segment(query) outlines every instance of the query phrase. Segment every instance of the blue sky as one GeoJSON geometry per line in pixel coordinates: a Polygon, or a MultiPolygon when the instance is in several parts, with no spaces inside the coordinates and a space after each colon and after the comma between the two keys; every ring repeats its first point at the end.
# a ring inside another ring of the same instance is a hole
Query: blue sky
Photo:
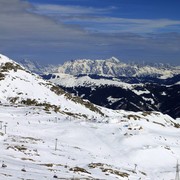
{"type": "Polygon", "coordinates": [[[105,59],[114,56],[126,62],[136,61],[139,62],[160,62],[176,64],[180,65],[180,15],[179,10],[180,4],[180,0],[153,0],[149,1],[141,0],[56,0],[12,0],[8,2],[5,0],[1,0],[0,5],[3,9],[0,13],[0,21],[2,22],[0,28],[0,52],[18,60],[25,58],[39,61],[41,63],[50,64],[48,63],[59,64],[67,60],[74,59],[88,58],[93,59],[105,59]]]}
{"type": "Polygon", "coordinates": [[[176,0],[152,0],[150,1],[140,0],[92,0],[29,0],[29,2],[31,2],[35,4],[49,4],[60,5],[73,6],[90,7],[102,9],[107,9],[110,7],[114,7],[114,11],[109,11],[109,16],[127,18],[140,18],[138,19],[145,18],[149,19],[154,18],[156,19],[161,18],[168,18],[177,19],[177,21],[180,17],[179,9],[180,3],[180,1],[176,0]]]}

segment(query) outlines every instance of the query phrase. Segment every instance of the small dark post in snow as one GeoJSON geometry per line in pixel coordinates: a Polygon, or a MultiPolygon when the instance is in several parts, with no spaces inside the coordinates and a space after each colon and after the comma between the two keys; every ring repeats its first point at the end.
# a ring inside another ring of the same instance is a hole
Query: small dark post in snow
{"type": "Polygon", "coordinates": [[[24,165],[22,169],[21,170],[21,171],[26,172],[25,165],[24,165]]]}
{"type": "Polygon", "coordinates": [[[58,139],[56,137],[55,142],[55,152],[57,149],[57,143],[58,139]]]}
{"type": "Polygon", "coordinates": [[[0,128],[2,131],[2,121],[0,121],[0,128]]]}
{"type": "Polygon", "coordinates": [[[54,178],[58,178],[58,177],[55,173],[53,177],[54,178]]]}
{"type": "Polygon", "coordinates": [[[3,160],[2,162],[2,168],[6,168],[7,166],[4,162],[3,160]]]}
{"type": "Polygon", "coordinates": [[[177,160],[176,171],[176,173],[175,180],[180,180],[179,171],[179,164],[177,160]]]}
{"type": "Polygon", "coordinates": [[[137,164],[135,164],[134,172],[135,171],[136,173],[137,168],[137,164]]]}
{"type": "Polygon", "coordinates": [[[6,131],[7,125],[4,125],[5,131],[5,135],[6,133],[6,131]]]}

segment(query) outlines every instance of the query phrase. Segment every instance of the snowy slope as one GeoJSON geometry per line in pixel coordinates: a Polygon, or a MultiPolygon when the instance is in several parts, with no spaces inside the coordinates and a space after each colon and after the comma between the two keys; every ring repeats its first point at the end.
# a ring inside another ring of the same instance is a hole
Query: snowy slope
{"type": "Polygon", "coordinates": [[[82,114],[86,116],[90,116],[94,115],[101,114],[100,110],[89,102],[82,101],[80,98],[74,97],[67,93],[62,90],[51,83],[44,80],[38,76],[28,71],[18,64],[6,57],[0,54],[0,102],[3,104],[17,104],[34,105],[39,106],[44,105],[47,110],[52,109],[56,111],[60,111],[62,113],[70,113],[81,116],[82,114]]]}
{"type": "Polygon", "coordinates": [[[127,88],[131,88],[132,86],[132,85],[121,81],[116,78],[110,79],[102,79],[104,78],[98,79],[94,79],[90,77],[87,75],[81,76],[79,77],[67,74],[59,73],[53,73],[51,78],[49,80],[54,83],[65,87],[71,87],[84,86],[88,87],[89,86],[94,86],[111,85],[115,85],[121,87],[127,88]]]}
{"type": "Polygon", "coordinates": [[[0,128],[0,147],[1,151],[0,156],[1,163],[8,167],[0,168],[0,179],[14,180],[16,179],[51,180],[55,174],[60,179],[104,179],[113,180],[117,179],[124,180],[167,180],[174,179],[175,175],[175,168],[176,162],[180,157],[180,124],[177,124],[173,119],[166,115],[159,113],[155,113],[142,112],[137,113],[121,111],[112,111],[104,108],[104,113],[109,114],[110,117],[89,120],[84,121],[64,115],[55,113],[48,114],[39,107],[8,107],[0,106],[0,116],[3,128],[0,128]],[[5,135],[4,124],[7,126],[5,135]],[[57,148],[54,147],[57,138],[57,148]]]}

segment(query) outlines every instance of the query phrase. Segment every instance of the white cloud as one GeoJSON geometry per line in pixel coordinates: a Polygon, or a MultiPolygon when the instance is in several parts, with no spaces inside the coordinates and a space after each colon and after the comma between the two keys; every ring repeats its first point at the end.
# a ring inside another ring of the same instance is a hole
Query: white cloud
{"type": "Polygon", "coordinates": [[[12,42],[13,40],[19,41],[15,43],[19,43],[22,41],[30,42],[33,41],[37,43],[38,44],[44,42],[49,43],[55,41],[64,41],[70,38],[72,41],[77,40],[77,36],[82,37],[86,34],[81,30],[74,28],[73,29],[63,25],[64,24],[58,24],[53,20],[49,18],[27,12],[27,9],[29,9],[33,7],[29,4],[23,1],[19,0],[12,0],[7,2],[7,0],[1,0],[0,3],[0,7],[3,7],[4,11],[0,11],[0,23],[1,21],[0,30],[0,39],[2,39],[7,42],[8,40],[12,42]],[[12,9],[12,4],[13,6],[13,13],[9,13],[12,9]]]}
{"type": "Polygon", "coordinates": [[[37,12],[45,14],[53,15],[54,14],[59,14],[67,16],[72,15],[78,15],[99,14],[103,14],[108,12],[114,9],[115,9],[115,7],[101,8],[85,7],[80,6],[64,5],[60,5],[44,4],[35,4],[34,3],[35,7],[34,11],[37,12]]]}

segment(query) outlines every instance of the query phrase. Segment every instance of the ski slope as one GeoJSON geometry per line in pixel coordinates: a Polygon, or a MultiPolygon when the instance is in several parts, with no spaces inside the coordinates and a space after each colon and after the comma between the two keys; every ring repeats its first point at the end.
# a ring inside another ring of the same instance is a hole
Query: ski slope
{"type": "Polygon", "coordinates": [[[55,174],[59,179],[69,179],[73,178],[82,179],[106,179],[111,180],[115,179],[126,180],[167,180],[174,179],[175,175],[175,168],[176,162],[180,157],[180,128],[175,128],[180,126],[178,123],[168,116],[157,112],[149,113],[141,112],[137,113],[122,111],[114,111],[103,108],[103,112],[110,116],[104,117],[95,117],[91,120],[79,119],[59,113],[52,112],[49,114],[40,107],[6,106],[0,106],[0,119],[2,122],[2,129],[0,129],[0,161],[8,166],[0,169],[0,179],[14,180],[17,179],[31,179],[35,180],[52,179],[55,174]],[[4,125],[6,125],[6,135],[4,125]],[[21,171],[24,168],[26,172],[21,171]],[[55,146],[57,141],[57,149],[55,146]]]}

